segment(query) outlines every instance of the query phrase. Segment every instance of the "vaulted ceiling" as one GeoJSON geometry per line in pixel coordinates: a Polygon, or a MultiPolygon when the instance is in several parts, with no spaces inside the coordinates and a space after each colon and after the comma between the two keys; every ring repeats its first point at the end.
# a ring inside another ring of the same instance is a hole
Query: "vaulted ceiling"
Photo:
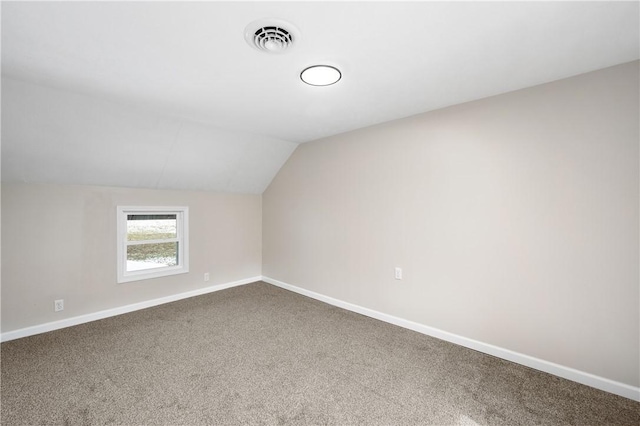
{"type": "Polygon", "coordinates": [[[431,110],[523,88],[638,59],[640,55],[639,3],[635,2],[264,2],[2,2],[2,181],[48,182],[261,193],[299,143],[431,110]],[[244,31],[250,23],[265,18],[284,20],[296,29],[293,45],[281,54],[260,52],[247,44],[244,31]],[[343,79],[331,87],[308,87],[299,78],[300,71],[313,64],[329,64],[342,70],[343,79]]]}

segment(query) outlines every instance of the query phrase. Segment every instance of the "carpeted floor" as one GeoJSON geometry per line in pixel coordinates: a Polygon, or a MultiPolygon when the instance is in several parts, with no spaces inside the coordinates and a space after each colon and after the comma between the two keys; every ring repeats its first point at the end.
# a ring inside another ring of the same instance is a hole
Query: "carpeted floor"
{"type": "Polygon", "coordinates": [[[91,323],[4,343],[1,347],[1,425],[99,425],[106,424],[139,425],[260,424],[469,425],[503,424],[508,425],[554,424],[597,425],[640,424],[640,403],[619,397],[350,312],[262,283],[255,283],[91,323]]]}

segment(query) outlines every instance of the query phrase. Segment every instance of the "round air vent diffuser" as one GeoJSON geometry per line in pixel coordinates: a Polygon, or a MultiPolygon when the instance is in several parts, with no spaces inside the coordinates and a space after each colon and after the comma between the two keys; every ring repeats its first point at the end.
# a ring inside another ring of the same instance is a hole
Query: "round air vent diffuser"
{"type": "Polygon", "coordinates": [[[291,48],[294,43],[298,40],[299,34],[296,28],[291,24],[282,20],[272,19],[261,19],[248,25],[245,30],[245,39],[249,45],[258,50],[268,53],[282,53],[291,48]]]}

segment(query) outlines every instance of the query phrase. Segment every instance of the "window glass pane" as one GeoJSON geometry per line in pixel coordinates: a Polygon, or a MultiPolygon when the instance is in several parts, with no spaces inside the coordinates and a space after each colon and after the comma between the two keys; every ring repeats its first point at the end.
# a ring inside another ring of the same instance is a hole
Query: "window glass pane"
{"type": "Polygon", "coordinates": [[[129,214],[127,217],[127,241],[153,240],[172,238],[177,238],[177,214],[129,214]]]}
{"type": "Polygon", "coordinates": [[[178,264],[178,242],[163,243],[141,244],[127,247],[127,262],[126,271],[133,271],[170,266],[174,266],[178,264]]]}

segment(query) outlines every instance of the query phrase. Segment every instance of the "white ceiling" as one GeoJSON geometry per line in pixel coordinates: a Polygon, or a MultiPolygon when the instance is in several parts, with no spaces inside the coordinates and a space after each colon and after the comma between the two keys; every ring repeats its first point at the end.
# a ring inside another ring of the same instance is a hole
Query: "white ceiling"
{"type": "MultiPolygon", "coordinates": [[[[98,144],[108,144],[120,151],[142,139],[141,147],[156,139],[174,141],[152,146],[160,152],[153,162],[131,165],[137,175],[123,165],[120,172],[131,186],[204,189],[260,193],[295,147],[300,143],[390,120],[527,87],[640,58],[639,2],[204,2],[2,2],[2,77],[14,90],[3,96],[3,179],[89,183],[79,177],[90,172],[63,156],[69,177],[53,162],[47,177],[30,165],[45,161],[36,154],[38,144],[57,143],[61,151],[76,149],[77,162],[118,160],[113,154],[94,155],[98,144]],[[15,123],[5,132],[5,109],[13,117],[38,108],[34,105],[52,97],[55,92],[66,99],[60,108],[70,114],[82,104],[85,111],[122,110],[182,126],[183,132],[159,127],[144,131],[139,128],[125,137],[87,137],[114,133],[119,124],[106,125],[97,118],[66,128],[50,125],[61,112],[40,109],[28,125],[15,123]],[[253,20],[272,17],[293,23],[301,35],[285,54],[272,55],[256,51],[245,42],[244,29],[253,20]],[[332,87],[313,87],[303,84],[298,77],[303,68],[320,62],[340,68],[344,78],[332,87]],[[238,160],[253,153],[260,162],[238,160]],[[262,162],[271,162],[259,172],[252,169],[262,162]],[[22,87],[32,95],[20,102],[22,87]],[[223,167],[223,172],[211,171],[211,167],[223,167]],[[20,148],[28,140],[29,151],[20,148]],[[9,152],[12,165],[4,158],[9,152]]],[[[92,178],[98,184],[121,184],[108,166],[103,174],[92,178]]]]}

